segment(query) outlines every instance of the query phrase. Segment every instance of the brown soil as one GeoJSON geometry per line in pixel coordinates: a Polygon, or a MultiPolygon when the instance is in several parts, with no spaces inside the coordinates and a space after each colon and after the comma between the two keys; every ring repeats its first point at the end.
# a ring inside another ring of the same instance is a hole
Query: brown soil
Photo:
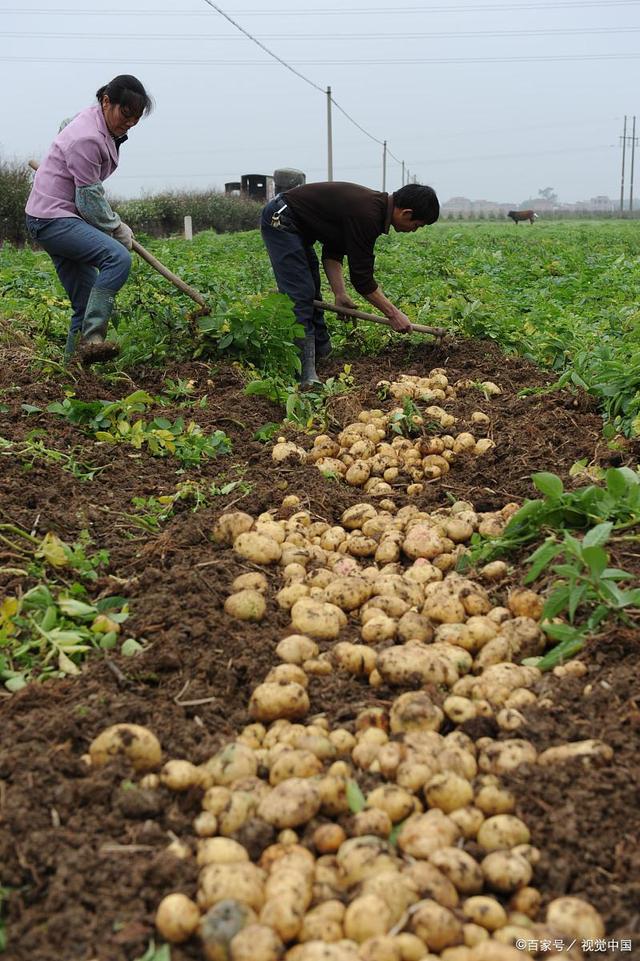
{"type": "MultiPolygon", "coordinates": [[[[194,893],[194,862],[180,862],[163,852],[173,836],[189,838],[200,797],[159,791],[149,794],[131,787],[129,767],[116,762],[101,770],[88,769],[81,759],[93,737],[108,725],[122,720],[147,725],[158,735],[167,756],[202,761],[246,722],[249,693],[276,660],[273,653],[290,620],[276,606],[277,575],[271,577],[268,620],[257,629],[226,618],[221,608],[233,577],[250,567],[212,544],[210,534],[216,516],[232,506],[255,514],[278,505],[284,493],[297,493],[316,517],[335,522],[346,507],[363,499],[361,492],[325,479],[314,467],[273,467],[269,448],[252,438],[258,427],[281,416],[271,403],[244,396],[240,377],[232,367],[184,364],[168,370],[141,369],[113,384],[91,371],[73,371],[74,380],[42,377],[21,348],[0,353],[0,400],[9,413],[0,413],[0,436],[17,441],[40,429],[48,446],[101,469],[91,482],[80,480],[57,464],[39,459],[28,469],[20,459],[1,455],[2,483],[0,523],[17,525],[40,536],[51,530],[69,542],[88,530],[94,547],[109,550],[109,569],[90,589],[95,596],[117,593],[129,598],[133,615],[126,628],[149,647],[135,659],[95,656],[77,678],[31,685],[16,695],[0,698],[0,887],[9,888],[6,958],[12,961],[132,961],[143,954],[153,933],[153,914],[160,899],[172,890],[194,893]],[[162,415],[193,417],[205,429],[223,428],[233,440],[233,453],[178,474],[175,461],[155,458],[126,446],[100,447],[63,419],[43,411],[26,413],[21,404],[44,408],[70,385],[80,399],[117,399],[139,388],[160,394],[165,377],[194,379],[196,397],[208,396],[206,407],[166,408],[162,415]],[[132,498],[164,495],[187,477],[224,483],[242,476],[251,488],[216,497],[195,514],[186,506],[155,533],[132,523],[132,498]]],[[[604,915],[609,936],[640,937],[637,839],[640,835],[640,782],[633,742],[640,715],[636,688],[637,637],[623,632],[593,642],[584,655],[590,674],[580,681],[546,679],[555,706],[529,713],[527,734],[540,747],[574,738],[601,736],[616,749],[615,764],[550,770],[542,781],[531,771],[514,778],[521,809],[544,856],[534,878],[549,898],[566,892],[586,895],[604,915]]],[[[570,467],[581,459],[607,466],[637,461],[637,450],[611,451],[601,438],[601,422],[588,397],[562,393],[517,397],[519,389],[545,385],[545,375],[523,360],[504,357],[490,342],[461,341],[408,358],[400,349],[352,362],[357,391],[331,402],[332,427],[347,422],[360,408],[381,405],[374,391],[378,379],[445,365],[449,376],[496,380],[505,392],[488,403],[478,391],[463,395],[455,409],[466,416],[476,409],[491,412],[497,448],[479,461],[454,464],[444,483],[433,483],[413,502],[428,509],[464,497],[484,511],[534,495],[531,473],[553,469],[571,486],[570,467]]],[[[312,709],[348,723],[362,705],[373,702],[370,688],[351,679],[311,679],[312,709]]],[[[172,961],[199,958],[198,946],[172,947],[172,961]]],[[[0,572],[0,589],[11,594],[21,582],[15,574],[0,572]]],[[[618,565],[639,571],[638,558],[630,551],[615,558],[618,565]]],[[[1,549],[0,567],[16,566],[17,561],[1,549]]],[[[392,695],[382,688],[373,699],[386,704],[392,695]]]]}

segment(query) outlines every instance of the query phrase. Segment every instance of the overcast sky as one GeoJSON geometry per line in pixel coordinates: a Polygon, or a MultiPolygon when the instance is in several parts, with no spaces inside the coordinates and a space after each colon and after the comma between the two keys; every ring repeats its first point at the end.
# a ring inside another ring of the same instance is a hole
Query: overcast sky
{"type": "MultiPolygon", "coordinates": [[[[308,181],[327,179],[326,87],[330,84],[335,101],[365,130],[365,134],[333,107],[334,178],[382,188],[382,142],[419,182],[432,184],[442,201],[455,196],[519,203],[550,186],[569,203],[601,194],[619,198],[623,116],[637,113],[640,136],[640,0],[427,0],[295,0],[221,0],[215,4],[309,82],[279,64],[203,0],[0,0],[0,155],[5,158],[41,157],[57,132],[60,121],[93,102],[96,89],[120,72],[136,74],[157,101],[154,113],[135,128],[121,153],[120,167],[107,184],[111,194],[127,197],[166,188],[218,188],[245,173],[272,173],[275,167],[292,166],[306,171],[308,181]]],[[[401,185],[402,165],[389,156],[386,185],[390,191],[401,185]]],[[[640,152],[635,191],[640,197],[640,152]]]]}

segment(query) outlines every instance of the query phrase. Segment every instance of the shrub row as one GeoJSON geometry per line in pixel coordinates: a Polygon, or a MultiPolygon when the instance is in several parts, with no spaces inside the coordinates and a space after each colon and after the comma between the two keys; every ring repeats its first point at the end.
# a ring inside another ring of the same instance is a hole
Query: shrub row
{"type": "MultiPolygon", "coordinates": [[[[131,200],[119,200],[111,197],[111,202],[122,218],[136,232],[142,232],[159,237],[183,232],[185,215],[191,215],[194,232],[212,229],[219,233],[250,230],[258,226],[261,204],[213,191],[166,191],[161,193],[131,200]]],[[[25,243],[26,237],[24,210],[31,186],[32,174],[24,161],[11,161],[0,158],[0,242],[25,243]]]]}

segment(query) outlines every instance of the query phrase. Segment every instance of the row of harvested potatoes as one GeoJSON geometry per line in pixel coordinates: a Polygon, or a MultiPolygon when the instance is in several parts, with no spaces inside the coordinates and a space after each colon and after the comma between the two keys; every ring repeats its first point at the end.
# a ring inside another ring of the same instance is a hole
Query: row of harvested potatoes
{"type": "MultiPolygon", "coordinates": [[[[273,585],[276,605],[290,612],[291,627],[275,649],[280,661],[250,695],[251,723],[204,765],[179,758],[164,760],[160,745],[150,730],[119,724],[102,733],[91,745],[88,760],[98,766],[119,752],[127,755],[140,774],[140,789],[155,791],[201,790],[202,808],[193,823],[194,836],[171,843],[175,856],[198,859],[198,890],[172,892],[160,903],[155,920],[159,933],[172,944],[198,938],[206,961],[506,961],[523,957],[516,944],[565,943],[565,949],[544,958],[581,958],[580,941],[604,936],[603,920],[592,906],[578,897],[558,898],[542,908],[544,894],[533,883],[539,853],[502,777],[523,764],[543,767],[574,757],[611,760],[611,747],[597,740],[560,745],[539,753],[530,741],[516,736],[524,707],[535,702],[539,669],[516,662],[542,653],[546,642],[538,624],[543,600],[531,590],[511,591],[504,606],[493,605],[489,592],[507,573],[503,564],[489,565],[476,580],[455,573],[456,558],[475,530],[500,530],[516,505],[487,516],[463,501],[433,515],[387,502],[354,505],[336,527],[315,519],[290,495],[278,510],[255,518],[243,512],[226,513],[217,522],[212,537],[252,568],[237,578],[225,606],[230,616],[260,623],[273,585]],[[401,689],[388,707],[363,708],[352,724],[332,727],[324,715],[311,715],[309,691],[314,677],[335,673],[401,689]],[[473,718],[494,716],[503,734],[474,740],[456,726],[473,718]]],[[[561,671],[582,675],[585,666],[574,662],[561,671]]]]}
{"type": "MultiPolygon", "coordinates": [[[[347,425],[336,437],[326,434],[317,435],[309,451],[282,436],[274,446],[272,456],[274,462],[281,463],[289,460],[313,464],[322,472],[342,479],[351,486],[360,487],[371,496],[388,497],[400,488],[410,496],[419,495],[426,484],[447,474],[451,464],[459,457],[479,457],[496,447],[495,441],[488,434],[491,429],[491,417],[481,410],[473,411],[469,418],[473,430],[455,431],[458,419],[440,404],[455,402],[458,389],[476,386],[470,381],[459,381],[455,387],[450,385],[443,368],[434,368],[427,377],[403,375],[395,382],[382,381],[378,386],[395,399],[415,399],[428,404],[420,413],[407,413],[399,406],[386,412],[381,409],[362,410],[356,421],[347,425]],[[419,437],[412,439],[406,434],[421,433],[419,437]]],[[[501,389],[490,381],[481,385],[486,398],[501,393],[501,389]]]]}

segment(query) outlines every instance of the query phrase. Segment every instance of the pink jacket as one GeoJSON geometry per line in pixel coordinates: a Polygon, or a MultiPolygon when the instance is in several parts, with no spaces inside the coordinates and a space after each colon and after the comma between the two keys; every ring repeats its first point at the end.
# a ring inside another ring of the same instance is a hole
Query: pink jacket
{"type": "Polygon", "coordinates": [[[56,137],[36,172],[31,192],[26,207],[26,213],[36,218],[51,219],[69,217],[80,217],[75,204],[76,188],[103,181],[113,173],[118,165],[118,154],[115,142],[106,125],[101,105],[95,104],[79,113],[56,137]]]}

